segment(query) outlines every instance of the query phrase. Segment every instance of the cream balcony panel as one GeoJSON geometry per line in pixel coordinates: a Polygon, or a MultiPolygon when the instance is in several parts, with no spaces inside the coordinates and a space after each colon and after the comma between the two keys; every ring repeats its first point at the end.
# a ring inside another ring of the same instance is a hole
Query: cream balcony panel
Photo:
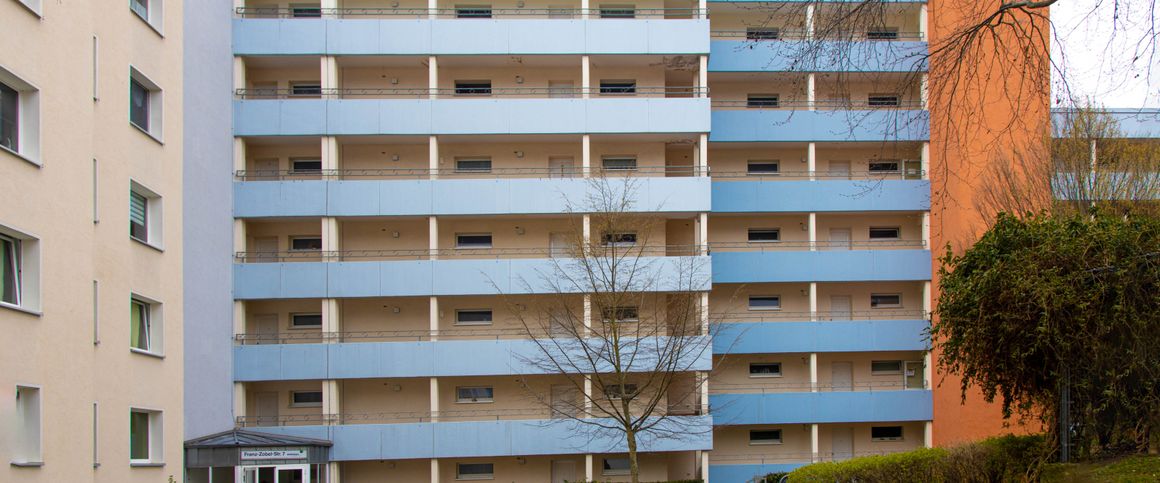
{"type": "Polygon", "coordinates": [[[809,307],[809,283],[755,283],[753,284],[715,284],[709,300],[710,314],[710,321],[726,323],[737,322],[775,322],[784,321],[801,322],[810,320],[809,307]],[[750,296],[780,296],[780,310],[765,310],[751,309],[749,300],[750,296]]]}
{"type": "Polygon", "coordinates": [[[310,261],[318,261],[322,259],[321,242],[321,223],[318,219],[308,220],[247,221],[246,231],[247,251],[244,255],[247,262],[310,261]]]}
{"type": "Polygon", "coordinates": [[[267,179],[279,179],[284,176],[290,179],[320,179],[319,173],[308,170],[295,170],[295,160],[303,161],[312,160],[321,161],[321,139],[317,137],[294,137],[274,140],[270,139],[253,139],[245,140],[246,146],[246,179],[262,180],[267,179]]]}
{"type": "Polygon", "coordinates": [[[922,282],[876,282],[874,283],[818,283],[818,321],[837,320],[922,320],[926,318],[923,313],[922,282]],[[901,307],[871,307],[871,294],[897,294],[901,296],[901,307]],[[835,297],[843,298],[848,297],[850,310],[845,312],[844,307],[835,307],[834,303],[843,303],[843,299],[835,301],[835,297]]]}
{"type": "Polygon", "coordinates": [[[871,109],[876,107],[868,104],[869,97],[873,95],[897,95],[900,106],[878,106],[878,110],[913,109],[921,109],[921,84],[917,76],[905,73],[899,74],[873,73],[875,74],[848,74],[840,78],[832,74],[817,74],[817,106],[818,110],[843,109],[871,109]]]}
{"type": "Polygon", "coordinates": [[[239,420],[239,424],[245,427],[310,426],[326,424],[321,402],[295,402],[293,394],[298,393],[300,398],[305,393],[322,392],[323,385],[321,381],[280,381],[278,382],[253,382],[245,384],[246,396],[246,415],[239,420]]]}
{"type": "Polygon", "coordinates": [[[346,142],[340,144],[340,178],[347,180],[406,179],[426,179],[429,175],[429,161],[428,157],[429,147],[427,140],[423,139],[422,143],[404,143],[400,142],[382,143],[374,142],[369,144],[346,142]]]}
{"type": "MultiPolygon", "coordinates": [[[[471,99],[469,98],[540,98],[549,97],[549,88],[552,82],[569,81],[578,89],[581,83],[580,57],[563,57],[557,62],[546,64],[542,61],[530,62],[528,66],[490,65],[443,67],[453,62],[445,62],[441,60],[439,72],[440,97],[471,99]],[[489,81],[492,92],[488,94],[462,94],[455,92],[457,81],[489,81]]],[[[580,97],[578,93],[566,92],[573,97],[580,97]]]]}
{"type": "Polygon", "coordinates": [[[777,95],[778,101],[777,106],[767,105],[762,107],[768,109],[791,109],[808,110],[807,78],[806,74],[788,73],[710,73],[709,80],[714,109],[749,109],[749,98],[750,94],[777,95]]]}
{"type": "Polygon", "coordinates": [[[923,447],[924,422],[920,421],[907,422],[835,424],[821,424],[819,428],[819,456],[822,461],[829,461],[842,458],[834,453],[834,433],[838,431],[852,431],[853,437],[853,456],[860,456],[879,455],[910,451],[923,447]],[[902,426],[903,432],[903,438],[899,441],[872,441],[871,428],[875,426],[902,426]]]}
{"type": "Polygon", "coordinates": [[[808,218],[807,214],[770,214],[768,215],[725,215],[711,216],[709,223],[709,238],[710,248],[715,251],[776,251],[809,250],[808,218]],[[779,241],[750,241],[750,230],[772,230],[777,229],[779,241]]]}
{"type": "MultiPolygon", "coordinates": [[[[709,149],[710,173],[714,180],[743,180],[747,179],[764,181],[801,180],[809,179],[808,164],[808,145],[804,143],[711,143],[709,149]],[[750,175],[750,161],[768,163],[777,162],[777,173],[773,174],[755,171],[750,175]]],[[[714,99],[716,99],[717,90],[714,90],[714,99]]]]}
{"type": "Polygon", "coordinates": [[[583,308],[583,299],[580,295],[572,296],[545,295],[541,296],[473,296],[441,297],[439,301],[439,340],[496,339],[527,339],[531,334],[541,338],[551,331],[550,318],[552,313],[558,313],[564,327],[568,327],[567,313],[575,314],[574,322],[578,328],[582,323],[580,319],[583,308]],[[490,310],[492,320],[487,323],[465,319],[461,321],[459,315],[460,311],[483,311],[490,310]],[[561,297],[565,297],[567,308],[563,304],[561,297]]]}
{"type": "Polygon", "coordinates": [[[906,250],[925,249],[922,236],[922,213],[905,214],[867,213],[865,214],[819,214],[817,218],[818,250],[839,249],[863,249],[884,250],[901,249],[906,250]],[[870,228],[898,228],[899,239],[870,238],[870,228]],[[849,230],[849,245],[845,245],[842,234],[849,230]]]}
{"type": "Polygon", "coordinates": [[[809,462],[811,454],[811,429],[809,424],[783,424],[779,425],[763,425],[719,426],[714,428],[714,447],[710,455],[710,464],[744,464],[809,462]],[[756,430],[781,430],[781,443],[752,444],[750,440],[750,432],[756,430]]]}
{"type": "Polygon", "coordinates": [[[311,320],[303,315],[321,315],[322,301],[318,299],[298,299],[281,301],[255,300],[246,303],[245,333],[241,335],[240,343],[249,344],[280,344],[303,343],[318,343],[323,341],[321,325],[301,326],[302,321],[311,320]],[[294,325],[297,318],[299,325],[294,325]]]}
{"type": "MultiPolygon", "coordinates": [[[[896,28],[901,33],[909,34],[912,39],[920,31],[920,10],[921,6],[918,2],[909,4],[887,4],[880,10],[874,12],[875,18],[874,22],[889,28],[896,28]]],[[[832,5],[818,7],[815,14],[815,24],[820,28],[824,25],[834,25],[838,18],[848,15],[854,4],[832,5]]]]}
{"type": "Polygon", "coordinates": [[[345,461],[340,464],[340,472],[344,481],[376,483],[401,482],[431,482],[431,464],[429,459],[409,459],[407,460],[393,460],[388,462],[380,461],[345,461]]]}
{"type": "MultiPolygon", "coordinates": [[[[373,89],[404,90],[427,90],[429,70],[426,64],[428,60],[426,56],[402,56],[400,57],[351,57],[339,57],[340,77],[340,87],[345,90],[373,89]]],[[[356,92],[344,92],[342,97],[379,97],[372,93],[360,94],[356,92]]],[[[407,97],[404,93],[400,92],[398,96],[407,97]]]]}
{"type": "Polygon", "coordinates": [[[762,393],[785,392],[810,392],[809,353],[777,353],[775,354],[744,354],[715,356],[717,367],[710,380],[710,392],[715,393],[762,393]],[[769,364],[772,363],[780,364],[781,374],[776,376],[763,374],[759,375],[751,374],[751,364],[769,364]]]}
{"type": "Polygon", "coordinates": [[[428,378],[377,378],[375,379],[355,379],[343,381],[342,417],[340,419],[341,424],[375,424],[408,423],[430,421],[430,396],[428,378]]]}
{"type": "Polygon", "coordinates": [[[829,180],[878,178],[889,179],[901,179],[903,173],[870,173],[870,163],[877,161],[897,161],[900,169],[907,169],[906,161],[919,162],[921,158],[922,143],[910,142],[891,143],[818,143],[816,150],[817,165],[816,169],[819,179],[829,180]]]}
{"type": "MultiPolygon", "coordinates": [[[[911,352],[870,352],[848,353],[818,353],[818,379],[819,391],[832,392],[850,391],[863,392],[901,391],[906,390],[905,371],[905,361],[923,361],[923,351],[911,352]],[[903,370],[893,374],[876,374],[871,371],[871,361],[903,361],[903,370]],[[849,381],[836,381],[833,374],[845,369],[835,368],[835,364],[849,364],[852,369],[852,388],[849,381]]],[[[921,432],[918,438],[921,444],[921,432]]]]}
{"type": "Polygon", "coordinates": [[[533,138],[526,142],[471,142],[472,138],[452,138],[440,144],[440,153],[439,175],[441,179],[510,177],[515,178],[580,177],[581,146],[579,137],[575,137],[575,142],[538,142],[533,138]],[[476,171],[459,169],[457,161],[464,159],[489,159],[491,163],[490,169],[476,171]],[[567,167],[566,159],[571,161],[571,168],[567,167]],[[565,160],[558,162],[554,167],[553,160],[565,160]]]}
{"type": "Polygon", "coordinates": [[[722,2],[711,5],[710,26],[715,36],[719,36],[718,32],[736,32],[741,35],[737,39],[745,39],[744,32],[750,28],[777,28],[782,38],[790,34],[800,34],[804,32],[806,27],[805,11],[806,3],[796,4],[789,3],[775,4],[734,4],[722,2]]]}
{"type": "Polygon", "coordinates": [[[342,238],[340,258],[345,261],[397,260],[428,259],[428,220],[424,217],[391,217],[382,218],[342,220],[340,229],[342,238]]]}
{"type": "Polygon", "coordinates": [[[351,298],[339,300],[341,316],[341,333],[337,335],[339,341],[347,343],[378,342],[399,342],[429,340],[429,299],[425,297],[391,297],[389,298],[351,298]]]}

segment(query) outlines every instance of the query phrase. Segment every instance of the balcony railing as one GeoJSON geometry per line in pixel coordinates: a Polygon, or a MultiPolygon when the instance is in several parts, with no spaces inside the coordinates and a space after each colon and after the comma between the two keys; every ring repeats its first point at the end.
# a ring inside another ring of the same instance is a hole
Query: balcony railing
{"type": "Polygon", "coordinates": [[[844,321],[867,320],[930,320],[929,315],[922,310],[906,309],[873,309],[860,311],[819,311],[815,312],[803,311],[764,310],[758,311],[715,313],[710,313],[710,320],[724,323],[737,322],[781,322],[790,321],[794,322],[809,321],[844,321]]]}
{"type": "Polygon", "coordinates": [[[710,384],[710,394],[770,394],[816,392],[870,392],[916,390],[930,389],[928,382],[924,380],[922,388],[911,388],[903,381],[894,381],[855,382],[846,384],[836,383],[784,382],[772,382],[760,385],[752,383],[742,384],[726,384],[714,383],[710,384]]]}
{"type": "Polygon", "coordinates": [[[750,242],[710,242],[709,247],[710,252],[754,252],[783,251],[803,251],[813,249],[825,251],[854,250],[926,249],[926,242],[922,240],[862,240],[860,241],[796,241],[750,242]]]}
{"type": "Polygon", "coordinates": [[[346,99],[431,99],[435,98],[452,99],[523,98],[581,98],[585,95],[603,98],[641,97],[646,98],[708,98],[708,88],[687,86],[636,86],[631,88],[607,88],[509,87],[417,88],[321,88],[305,90],[298,88],[261,88],[235,89],[235,96],[240,99],[314,99],[323,98],[346,99]]]}
{"type": "Polygon", "coordinates": [[[714,452],[710,453],[709,465],[739,465],[743,464],[750,465],[768,465],[792,463],[809,463],[815,461],[839,461],[856,457],[885,455],[905,451],[905,449],[900,449],[896,451],[864,451],[849,453],[822,452],[816,453],[788,452],[778,452],[771,454],[727,454],[714,452]]]}
{"type": "Polygon", "coordinates": [[[923,32],[911,31],[883,32],[857,32],[835,33],[824,36],[811,36],[807,29],[776,29],[776,33],[771,29],[755,30],[711,30],[711,38],[723,40],[745,40],[757,42],[772,41],[790,41],[811,39],[822,41],[921,41],[925,38],[923,32]]]}
{"type": "MultiPolygon", "coordinates": [[[[709,174],[714,180],[753,180],[768,181],[791,180],[808,180],[812,179],[831,180],[912,180],[924,179],[926,174],[924,170],[886,170],[864,171],[835,171],[819,170],[781,171],[774,173],[753,173],[745,171],[736,171],[714,170],[710,169],[709,174]]],[[[897,160],[901,166],[908,162],[920,162],[917,160],[897,160]]]]}
{"type": "Polygon", "coordinates": [[[333,8],[303,7],[240,7],[235,9],[236,16],[243,18],[296,18],[300,19],[327,18],[427,18],[476,20],[513,18],[528,19],[536,18],[541,19],[678,19],[707,18],[708,10],[691,8],[598,8],[594,9],[566,8],[525,8],[511,9],[482,7],[476,8],[333,8]]]}
{"type": "Polygon", "coordinates": [[[817,99],[813,101],[803,100],[788,100],[775,102],[763,100],[759,101],[743,100],[714,100],[711,104],[713,109],[749,109],[772,110],[801,110],[810,109],[827,111],[834,110],[918,110],[925,109],[924,103],[920,100],[911,100],[901,99],[893,102],[843,99],[817,99]]]}
{"type": "Polygon", "coordinates": [[[338,169],[316,170],[237,170],[234,175],[239,181],[340,179],[349,180],[376,179],[430,179],[439,178],[462,179],[490,179],[513,178],[540,179],[598,177],[621,177],[625,176],[642,177],[689,177],[702,175],[698,166],[644,166],[632,168],[605,168],[597,166],[588,168],[587,173],[581,167],[557,167],[471,169],[462,170],[453,168],[427,169],[414,168],[390,169],[338,169]]]}
{"type": "MultiPolygon", "coordinates": [[[[572,250],[568,248],[531,247],[533,248],[445,248],[432,250],[424,249],[395,250],[291,251],[265,251],[239,252],[235,254],[236,260],[242,263],[262,263],[294,261],[359,261],[443,259],[450,260],[478,260],[558,258],[564,259],[572,257],[572,250]]],[[[647,256],[654,257],[698,255],[702,247],[698,245],[646,245],[617,247],[617,256],[647,256]]],[[[599,256],[614,249],[597,246],[592,248],[591,256],[599,256]]]]}
{"type": "Polygon", "coordinates": [[[432,330],[403,330],[330,332],[310,331],[267,333],[248,333],[235,335],[235,343],[239,345],[249,345],[342,342],[406,342],[440,340],[513,340],[533,338],[547,338],[555,336],[566,337],[566,334],[553,334],[537,330],[532,326],[531,330],[520,328],[503,329],[487,328],[460,328],[432,330]]]}
{"type": "MultiPolygon", "coordinates": [[[[331,414],[314,414],[281,416],[240,416],[235,419],[237,427],[324,425],[420,423],[441,422],[527,420],[573,419],[575,414],[583,413],[579,409],[574,413],[564,413],[559,410],[543,407],[529,408],[431,411],[391,412],[370,412],[331,414]]],[[[692,416],[701,415],[700,405],[672,405],[665,408],[659,408],[653,413],[658,416],[692,416]]],[[[594,417],[599,417],[599,412],[594,412],[594,417]]]]}

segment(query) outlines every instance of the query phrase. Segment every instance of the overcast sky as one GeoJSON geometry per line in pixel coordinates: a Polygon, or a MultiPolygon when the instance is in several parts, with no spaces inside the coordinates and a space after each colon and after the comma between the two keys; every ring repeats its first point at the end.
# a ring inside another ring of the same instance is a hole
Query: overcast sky
{"type": "MultiPolygon", "coordinates": [[[[1091,99],[1095,104],[1110,108],[1160,108],[1160,57],[1133,59],[1137,51],[1144,52],[1138,45],[1149,23],[1160,21],[1152,18],[1150,7],[1151,0],[1120,0],[1121,10],[1118,19],[1114,19],[1111,7],[1113,0],[1061,0],[1050,8],[1058,42],[1053,45],[1053,59],[1064,66],[1072,95],[1091,99]],[[1121,22],[1118,30],[1111,27],[1117,22],[1121,22]]],[[[1057,100],[1063,95],[1060,79],[1056,74],[1055,96],[1057,100]]]]}

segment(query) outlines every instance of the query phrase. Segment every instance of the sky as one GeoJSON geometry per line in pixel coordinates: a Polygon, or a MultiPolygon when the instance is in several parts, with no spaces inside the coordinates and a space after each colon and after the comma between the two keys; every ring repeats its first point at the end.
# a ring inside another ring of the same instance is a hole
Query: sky
{"type": "Polygon", "coordinates": [[[1063,69],[1063,74],[1053,71],[1055,99],[1066,94],[1062,87],[1064,79],[1073,96],[1090,100],[1096,105],[1108,108],[1160,108],[1160,51],[1143,49],[1140,43],[1152,22],[1160,24],[1160,19],[1154,18],[1151,5],[1154,0],[1119,0],[1120,11],[1117,16],[1113,7],[1116,0],[1061,0],[1050,8],[1055,31],[1052,59],[1063,69]],[[1133,61],[1137,51],[1146,55],[1133,61]]]}

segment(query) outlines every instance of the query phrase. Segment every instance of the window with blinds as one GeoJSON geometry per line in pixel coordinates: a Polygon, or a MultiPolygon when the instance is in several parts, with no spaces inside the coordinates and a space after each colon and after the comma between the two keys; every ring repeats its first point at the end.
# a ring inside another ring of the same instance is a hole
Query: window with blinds
{"type": "Polygon", "coordinates": [[[148,232],[147,219],[148,201],[147,197],[139,193],[130,191],[130,198],[129,215],[130,221],[130,233],[131,237],[143,242],[148,242],[148,232]]]}

